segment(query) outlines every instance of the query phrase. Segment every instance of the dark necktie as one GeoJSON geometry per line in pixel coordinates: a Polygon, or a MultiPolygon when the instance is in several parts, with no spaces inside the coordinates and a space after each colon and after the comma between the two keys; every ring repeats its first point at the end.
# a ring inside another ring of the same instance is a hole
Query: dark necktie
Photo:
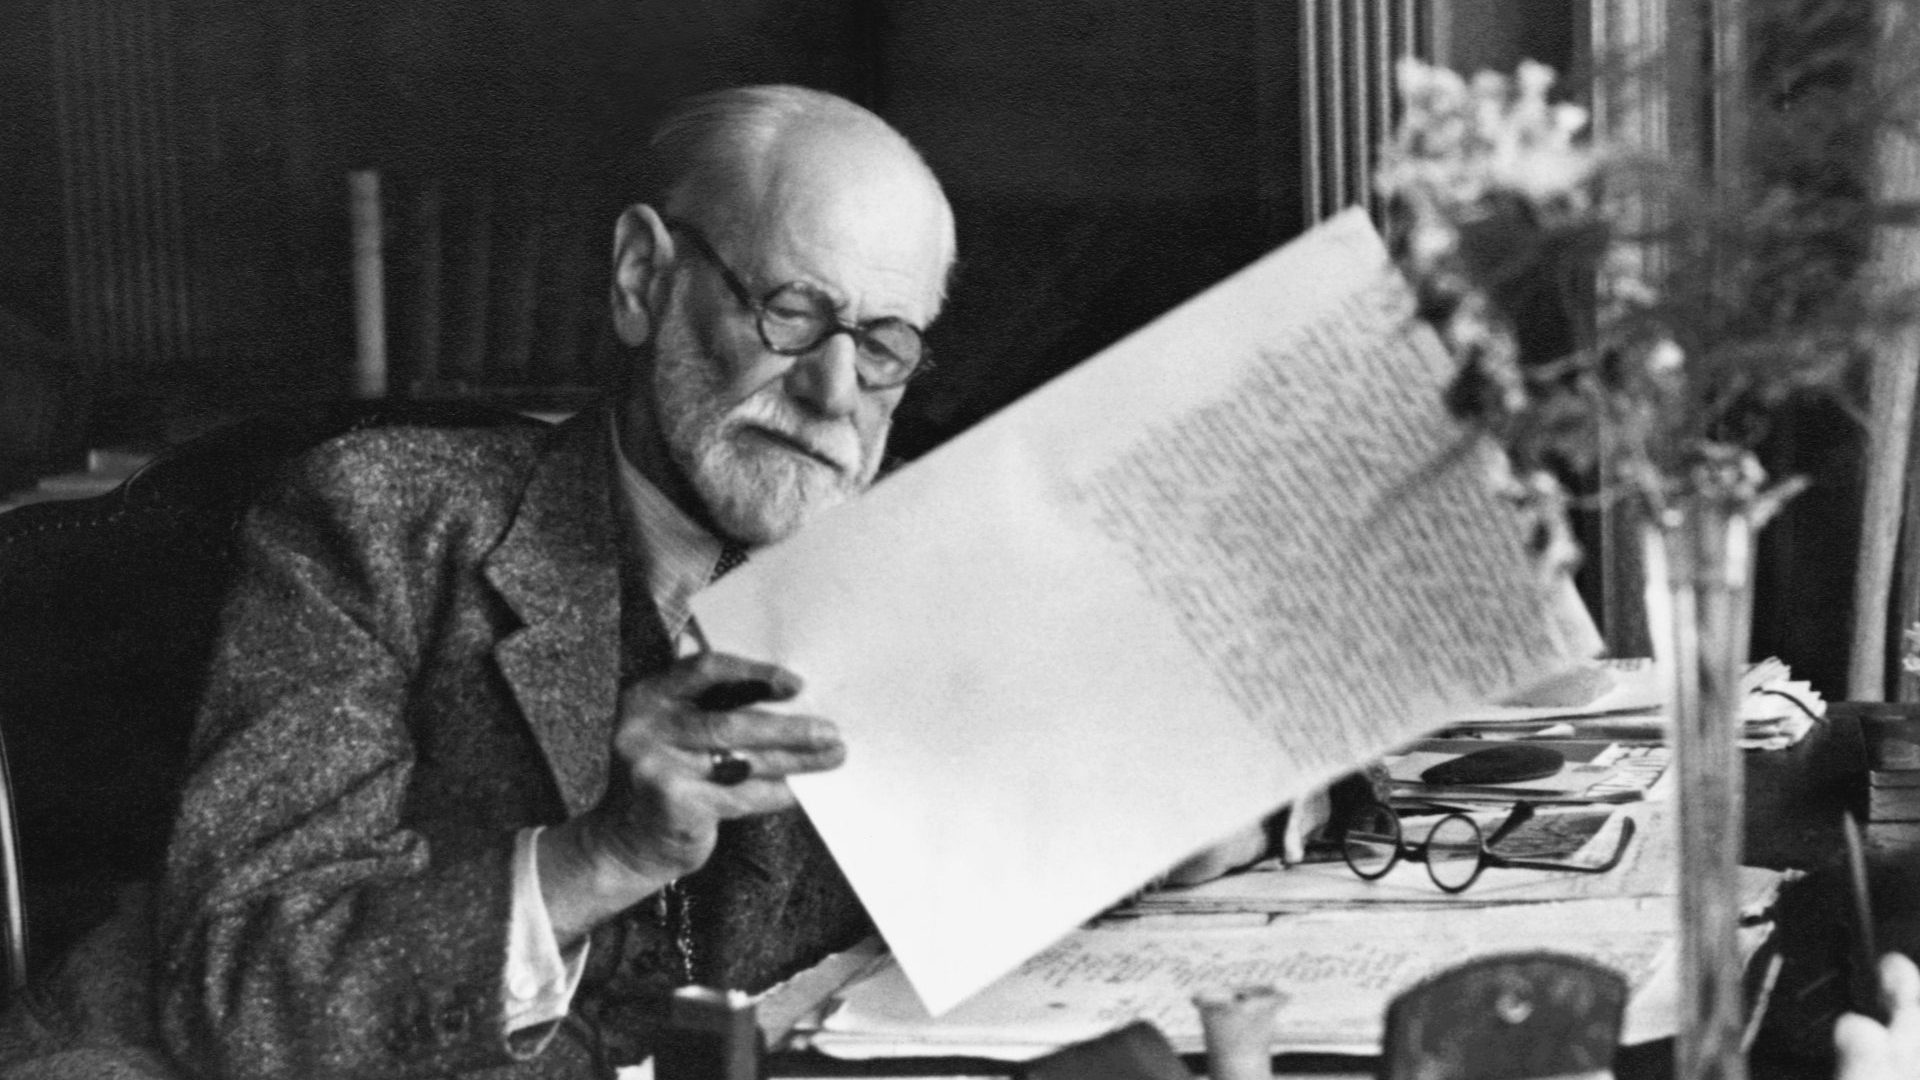
{"type": "MultiPolygon", "coordinates": [[[[621,677],[623,684],[660,671],[671,665],[678,654],[677,644],[668,633],[655,606],[651,601],[649,588],[631,559],[622,561],[621,617],[623,640],[621,677]]],[[[747,561],[746,548],[727,541],[722,547],[709,578],[710,584],[747,561]]]]}
{"type": "Polygon", "coordinates": [[[718,580],[747,561],[747,548],[731,542],[724,542],[721,551],[709,579],[709,583],[718,580]]]}

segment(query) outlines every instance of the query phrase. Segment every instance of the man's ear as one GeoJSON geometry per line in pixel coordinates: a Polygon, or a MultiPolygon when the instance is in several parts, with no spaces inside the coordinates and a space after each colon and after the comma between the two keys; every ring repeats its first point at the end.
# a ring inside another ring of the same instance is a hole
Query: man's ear
{"type": "Polygon", "coordinates": [[[631,348],[647,343],[654,331],[658,308],[665,296],[666,272],[674,257],[673,240],[662,219],[652,207],[644,204],[635,204],[624,210],[616,222],[611,289],[611,305],[614,328],[621,341],[631,348]]]}

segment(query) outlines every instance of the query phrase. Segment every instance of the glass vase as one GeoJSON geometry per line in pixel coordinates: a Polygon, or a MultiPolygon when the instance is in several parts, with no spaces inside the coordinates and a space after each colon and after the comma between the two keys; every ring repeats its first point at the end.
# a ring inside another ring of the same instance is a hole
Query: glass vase
{"type": "Polygon", "coordinates": [[[1791,491],[1756,496],[1755,468],[1748,463],[1741,483],[1715,483],[1696,474],[1693,489],[1667,503],[1643,528],[1649,629],[1669,708],[1678,815],[1678,934],[1680,946],[1680,992],[1674,1075],[1679,1080],[1745,1080],[1747,1073],[1742,1041],[1745,1025],[1744,967],[1739,938],[1740,897],[1739,878],[1744,827],[1744,772],[1739,746],[1743,686],[1750,645],[1753,566],[1757,531],[1791,491]]]}

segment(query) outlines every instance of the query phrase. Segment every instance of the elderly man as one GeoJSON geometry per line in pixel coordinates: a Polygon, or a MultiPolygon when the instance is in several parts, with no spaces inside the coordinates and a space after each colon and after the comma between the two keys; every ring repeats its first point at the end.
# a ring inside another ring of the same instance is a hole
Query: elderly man
{"type": "Polygon", "coordinates": [[[870,113],[826,93],[764,86],[697,98],[667,118],[652,143],[654,204],[631,206],[616,224],[612,324],[632,359],[619,400],[551,432],[379,430],[336,440],[304,458],[295,479],[249,519],[245,576],[229,606],[173,844],[161,915],[161,1032],[175,1059],[216,1075],[315,1077],[467,1073],[503,1066],[522,1076],[595,1076],[648,1054],[662,990],[690,981],[757,989],[861,935],[865,917],[791,800],[785,776],[835,767],[845,752],[830,722],[757,707],[798,692],[788,671],[699,649],[687,601],[741,550],[774,542],[868,486],[879,467],[892,412],[923,357],[922,332],[939,313],[955,247],[951,213],[935,179],[903,138],[870,113]]]}
{"type": "Polygon", "coordinates": [[[650,1053],[665,990],[691,981],[757,990],[871,931],[863,912],[793,802],[785,776],[835,767],[845,752],[830,722],[760,707],[798,692],[794,674],[701,648],[687,600],[745,550],[779,540],[873,481],[902,387],[923,361],[922,333],[939,312],[955,246],[951,212],[934,177],[903,138],[872,114],[834,96],[793,87],[753,87],[693,99],[664,120],[649,148],[652,204],[629,207],[615,226],[611,322],[630,359],[614,401],[553,428],[373,429],[334,440],[305,455],[247,517],[241,574],[225,610],[145,962],[139,919],[121,919],[80,952],[136,959],[61,985],[0,1025],[7,1076],[164,1074],[173,1069],[208,1077],[603,1076],[650,1053]],[[150,970],[139,993],[98,973],[150,970]]]}

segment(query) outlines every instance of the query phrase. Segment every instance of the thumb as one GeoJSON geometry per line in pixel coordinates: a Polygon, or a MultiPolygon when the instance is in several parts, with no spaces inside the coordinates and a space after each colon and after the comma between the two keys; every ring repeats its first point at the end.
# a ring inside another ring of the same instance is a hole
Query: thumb
{"type": "Polygon", "coordinates": [[[1887,1029],[1871,1019],[1855,1013],[1845,1013],[1836,1022],[1833,1035],[1837,1058],[1836,1080],[1891,1080],[1895,1076],[1887,1029]]]}

